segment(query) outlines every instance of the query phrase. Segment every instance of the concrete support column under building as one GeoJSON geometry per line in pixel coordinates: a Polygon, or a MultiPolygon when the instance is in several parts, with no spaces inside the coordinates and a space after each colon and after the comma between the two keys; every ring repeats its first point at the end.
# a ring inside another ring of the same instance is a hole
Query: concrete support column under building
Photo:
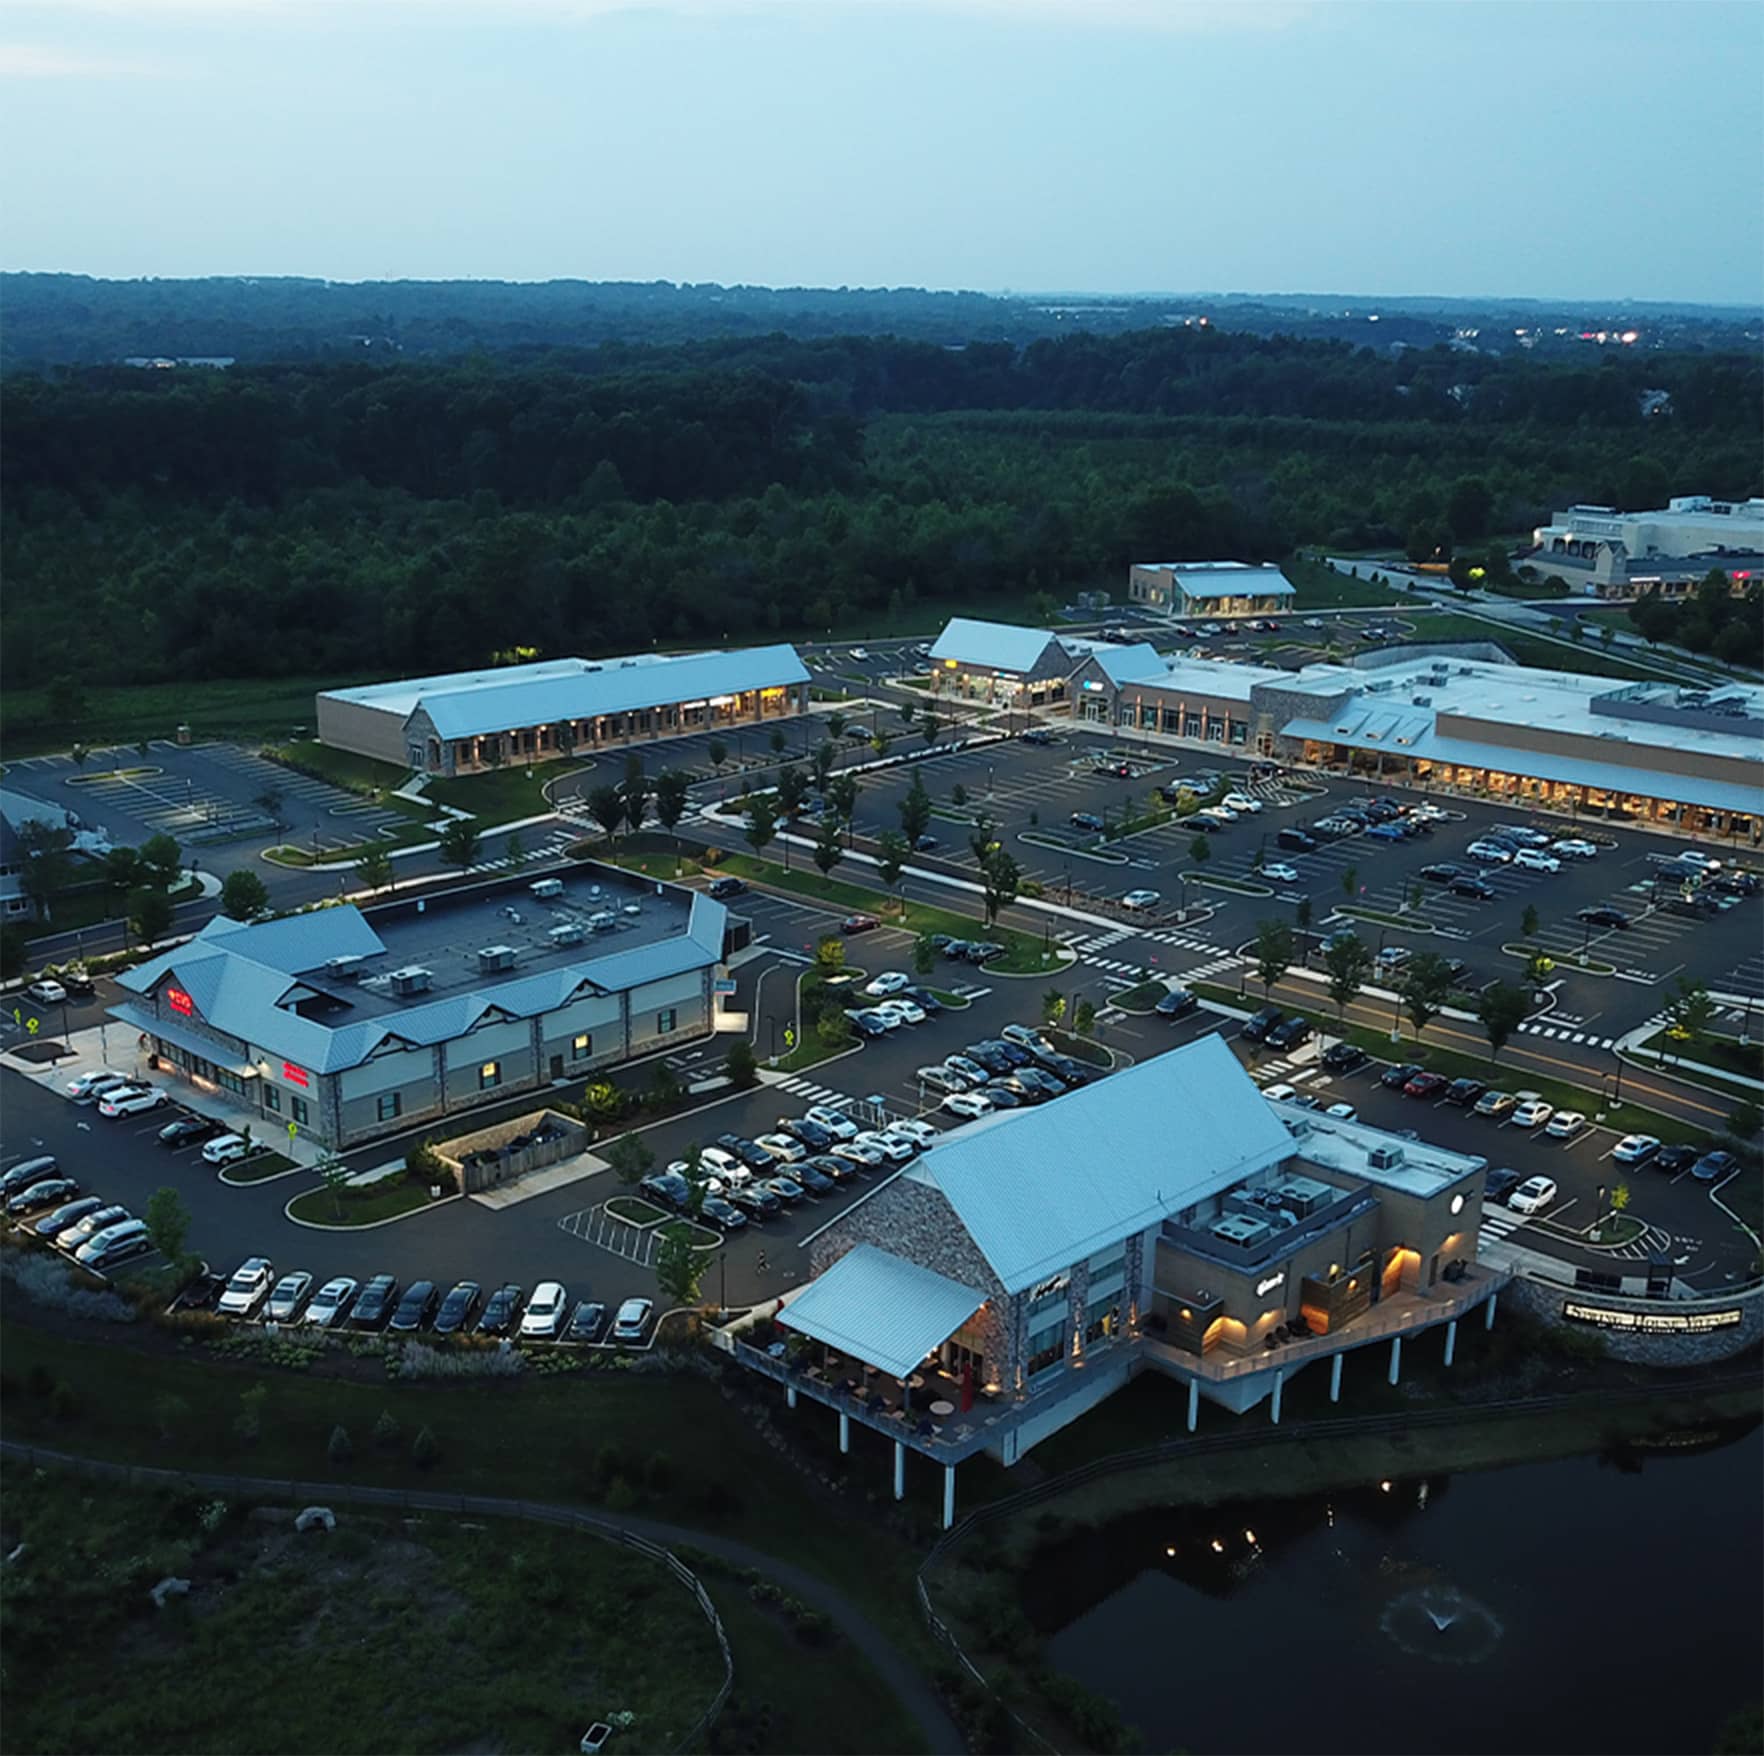
{"type": "Polygon", "coordinates": [[[1332,1358],[1329,1397],[1332,1404],[1339,1401],[1344,1354],[1338,1353],[1332,1358]]]}
{"type": "Polygon", "coordinates": [[[797,1407],[798,1395],[796,1385],[786,1385],[786,1392],[787,1407],[793,1410],[797,1407]]]}
{"type": "Polygon", "coordinates": [[[838,1441],[841,1454],[849,1454],[850,1448],[850,1429],[849,1414],[841,1409],[838,1416],[838,1441]]]}
{"type": "Polygon", "coordinates": [[[1198,1379],[1190,1379],[1187,1415],[1187,1428],[1190,1433],[1195,1432],[1198,1422],[1199,1394],[1198,1379]]]}
{"type": "Polygon", "coordinates": [[[1275,1374],[1271,1402],[1271,1422],[1275,1425],[1280,1424],[1284,1373],[1278,1369],[1275,1374]]]}
{"type": "Polygon", "coordinates": [[[1392,1338],[1388,1378],[1389,1384],[1393,1386],[1399,1384],[1401,1360],[1402,1337],[1399,1335],[1392,1338]]]}
{"type": "Polygon", "coordinates": [[[952,1527],[954,1520],[955,1498],[955,1464],[946,1464],[944,1474],[944,1487],[942,1526],[946,1531],[952,1527]]]}
{"type": "Polygon", "coordinates": [[[904,1469],[905,1449],[903,1441],[896,1440],[894,1450],[893,1485],[894,1498],[898,1501],[904,1498],[904,1469]]]}
{"type": "Polygon", "coordinates": [[[1486,1305],[1485,1324],[1485,1330],[1492,1330],[1495,1317],[1498,1293],[1491,1292],[1486,1305]]]}
{"type": "Polygon", "coordinates": [[[1455,1318],[1448,1322],[1446,1330],[1444,1358],[1444,1365],[1449,1368],[1453,1364],[1457,1329],[1457,1322],[1455,1318]]]}

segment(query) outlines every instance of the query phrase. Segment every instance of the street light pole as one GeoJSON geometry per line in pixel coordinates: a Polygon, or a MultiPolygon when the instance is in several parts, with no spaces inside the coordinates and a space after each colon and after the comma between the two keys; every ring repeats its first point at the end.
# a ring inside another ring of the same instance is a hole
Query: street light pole
{"type": "Polygon", "coordinates": [[[1391,1043],[1397,1045],[1400,1041],[1401,995],[1398,991],[1393,997],[1393,1015],[1390,1036],[1391,1043]]]}

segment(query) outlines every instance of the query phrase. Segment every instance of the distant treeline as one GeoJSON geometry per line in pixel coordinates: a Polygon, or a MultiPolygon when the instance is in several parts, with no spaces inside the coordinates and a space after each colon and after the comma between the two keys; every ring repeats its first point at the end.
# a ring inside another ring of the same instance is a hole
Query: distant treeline
{"type": "Polygon", "coordinates": [[[1671,492],[1757,493],[1764,388],[1755,359],[1711,355],[1608,356],[1591,368],[1418,349],[1394,359],[1350,347],[1189,329],[954,348],[889,337],[711,339],[670,347],[615,346],[524,361],[263,366],[158,373],[111,367],[10,375],[1,387],[0,526],[6,582],[0,677],[9,687],[71,673],[106,681],[423,669],[479,663],[511,645],[584,653],[814,629],[925,597],[997,600],[1002,614],[1097,581],[1119,587],[1130,558],[1274,557],[1297,545],[1472,541],[1523,529],[1572,500],[1655,505],[1671,492]],[[1643,388],[1669,392],[1670,415],[1641,416],[1643,388]]]}

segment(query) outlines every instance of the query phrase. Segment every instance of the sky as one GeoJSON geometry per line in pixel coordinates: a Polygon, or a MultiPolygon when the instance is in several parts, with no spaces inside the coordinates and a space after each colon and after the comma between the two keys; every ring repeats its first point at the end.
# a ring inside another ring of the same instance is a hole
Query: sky
{"type": "Polygon", "coordinates": [[[0,8],[0,267],[124,277],[247,274],[336,278],[622,279],[1044,291],[1298,291],[1756,303],[1764,298],[1764,5],[1716,0],[1385,0],[672,0],[7,0],[0,8]]]}

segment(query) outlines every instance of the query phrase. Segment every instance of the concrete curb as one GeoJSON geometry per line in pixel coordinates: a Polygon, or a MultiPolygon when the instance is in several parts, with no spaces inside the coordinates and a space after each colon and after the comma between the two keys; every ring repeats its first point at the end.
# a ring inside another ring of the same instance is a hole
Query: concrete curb
{"type": "Polygon", "coordinates": [[[291,1213],[294,1197],[283,1209],[284,1217],[292,1224],[312,1231],[348,1234],[375,1230],[396,1224],[466,1199],[465,1195],[457,1193],[385,1219],[354,1225],[306,1221],[291,1213]]]}

